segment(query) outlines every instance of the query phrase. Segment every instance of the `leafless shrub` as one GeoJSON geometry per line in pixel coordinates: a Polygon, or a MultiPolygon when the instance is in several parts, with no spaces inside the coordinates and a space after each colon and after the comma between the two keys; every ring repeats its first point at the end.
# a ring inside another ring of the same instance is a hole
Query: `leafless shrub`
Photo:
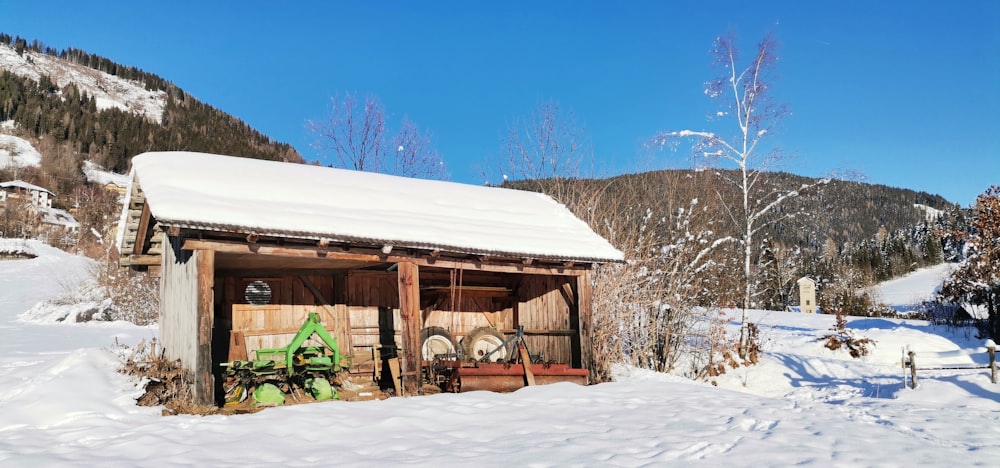
{"type": "MultiPolygon", "coordinates": [[[[188,414],[214,414],[220,412],[219,408],[195,404],[191,390],[193,379],[191,373],[183,368],[179,360],[170,360],[164,356],[162,348],[158,347],[156,339],[154,339],[148,342],[144,340],[130,350],[127,357],[123,354],[119,372],[139,381],[145,392],[136,401],[137,406],[164,406],[163,415],[188,414]]],[[[128,351],[128,347],[116,344],[120,349],[128,351]]]]}
{"type": "Polygon", "coordinates": [[[118,267],[117,261],[109,262],[95,267],[91,272],[105,290],[107,296],[111,301],[111,306],[108,312],[107,320],[122,320],[134,323],[138,325],[147,325],[157,322],[159,317],[159,285],[157,280],[144,273],[122,270],[118,267]]]}
{"type": "Polygon", "coordinates": [[[626,254],[626,263],[598,267],[594,279],[595,378],[608,378],[611,364],[622,362],[638,367],[664,372],[675,371],[682,360],[693,369],[692,376],[715,364],[722,348],[731,348],[732,343],[724,342],[725,330],[708,326],[714,308],[708,307],[719,302],[718,281],[727,256],[722,254],[732,239],[715,239],[708,210],[693,199],[688,206],[641,207],[629,196],[643,189],[639,187],[616,187],[614,196],[590,201],[584,205],[572,204],[591,225],[626,254]]]}
{"type": "Polygon", "coordinates": [[[850,355],[855,358],[859,358],[869,354],[869,347],[875,345],[874,341],[866,337],[857,336],[854,331],[846,328],[847,322],[843,313],[839,309],[835,311],[836,317],[836,323],[831,329],[832,333],[822,338],[825,347],[834,351],[846,346],[850,355]]]}

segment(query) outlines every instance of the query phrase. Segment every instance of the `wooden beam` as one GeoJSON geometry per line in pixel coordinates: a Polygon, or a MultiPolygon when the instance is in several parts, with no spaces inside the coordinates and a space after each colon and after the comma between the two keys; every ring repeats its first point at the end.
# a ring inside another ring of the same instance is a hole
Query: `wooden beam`
{"type": "Polygon", "coordinates": [[[529,352],[523,343],[518,342],[517,349],[521,359],[525,377],[526,386],[532,386],[536,385],[535,378],[531,366],[531,360],[529,352]]]}
{"type": "Polygon", "coordinates": [[[431,287],[422,288],[423,292],[433,295],[450,295],[452,291],[459,291],[463,297],[512,297],[512,291],[508,288],[500,286],[456,286],[453,288],[449,286],[433,286],[431,287]]]}
{"type": "Polygon", "coordinates": [[[413,257],[397,255],[385,255],[376,249],[369,254],[365,253],[331,252],[320,255],[315,246],[268,246],[256,243],[253,249],[247,244],[239,242],[192,239],[186,239],[182,248],[186,250],[212,250],[227,253],[269,255],[299,258],[325,258],[335,260],[348,260],[375,263],[387,263],[410,262],[422,267],[445,268],[462,268],[467,271],[475,271],[499,273],[513,273],[562,276],[578,276],[589,270],[589,265],[575,265],[571,268],[561,265],[554,266],[526,265],[520,263],[486,262],[471,260],[446,260],[439,257],[413,257]]]}
{"type": "Polygon", "coordinates": [[[420,305],[419,276],[419,266],[412,262],[399,262],[397,275],[398,281],[400,311],[402,322],[402,375],[410,377],[404,383],[404,390],[409,394],[417,394],[421,391],[422,377],[419,333],[422,326],[420,305]]]}
{"type": "Polygon", "coordinates": [[[570,282],[566,282],[562,284],[560,289],[563,297],[567,304],[571,309],[576,306],[576,300],[574,292],[574,286],[570,282]]]}
{"type": "Polygon", "coordinates": [[[199,251],[195,257],[197,274],[197,308],[198,342],[195,373],[195,402],[204,405],[215,405],[214,390],[214,379],[212,371],[212,348],[214,309],[214,267],[215,253],[211,251],[199,251]]]}
{"type": "MultiPolygon", "coordinates": [[[[423,267],[446,268],[463,268],[466,273],[474,271],[500,273],[529,274],[556,276],[579,276],[590,267],[584,269],[578,265],[572,269],[559,266],[548,267],[496,262],[466,261],[445,260],[424,258],[412,258],[408,261],[413,261],[423,267]]],[[[389,256],[391,262],[393,257],[389,256]]]]}
{"type": "Polygon", "coordinates": [[[142,250],[145,244],[145,238],[147,234],[151,216],[149,205],[148,203],[144,203],[140,216],[140,220],[132,253],[135,255],[142,255],[142,250]]]}
{"type": "Polygon", "coordinates": [[[127,257],[129,264],[134,265],[141,265],[148,266],[161,265],[162,261],[160,255],[131,255],[127,257]]]}
{"type": "Polygon", "coordinates": [[[211,250],[224,253],[247,254],[267,255],[302,258],[323,258],[339,260],[347,260],[380,263],[381,259],[379,255],[358,254],[341,252],[328,252],[321,256],[315,247],[294,246],[282,247],[257,244],[253,247],[244,243],[188,239],[184,241],[183,250],[211,250]]]}
{"type": "MultiPolygon", "coordinates": [[[[579,334],[577,329],[522,329],[522,333],[527,336],[571,336],[579,334]]],[[[506,328],[504,329],[499,329],[500,332],[506,334],[515,334],[518,330],[514,328],[506,328]]]]}

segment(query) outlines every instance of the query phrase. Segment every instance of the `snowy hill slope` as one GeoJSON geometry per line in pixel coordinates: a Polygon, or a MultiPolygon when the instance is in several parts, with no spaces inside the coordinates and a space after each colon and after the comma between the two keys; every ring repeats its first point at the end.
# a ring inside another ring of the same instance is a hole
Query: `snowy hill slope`
{"type": "Polygon", "coordinates": [[[9,130],[4,126],[0,128],[0,168],[17,167],[38,166],[41,162],[41,155],[30,142],[12,135],[2,133],[9,130]]]}
{"type": "Polygon", "coordinates": [[[0,69],[8,70],[17,75],[28,77],[38,81],[42,75],[48,75],[60,88],[73,81],[79,89],[95,97],[98,109],[116,108],[144,115],[154,122],[161,122],[166,102],[166,93],[162,91],[149,91],[142,84],[124,79],[58,58],[25,49],[22,55],[17,54],[14,48],[6,44],[0,44],[0,69]]]}
{"type": "Polygon", "coordinates": [[[941,264],[917,270],[900,278],[894,279],[866,289],[876,301],[880,302],[900,312],[906,312],[914,310],[924,301],[930,300],[943,282],[958,267],[954,263],[942,263],[941,264]]]}
{"type": "Polygon", "coordinates": [[[78,280],[90,261],[35,244],[36,259],[0,261],[0,466],[231,466],[264,465],[310,466],[334,463],[352,466],[414,465],[419,466],[788,466],[795,464],[849,466],[965,466],[994,464],[1000,452],[1000,385],[991,384],[985,371],[927,373],[916,390],[903,387],[898,359],[902,343],[919,349],[950,350],[960,354],[976,351],[981,343],[963,332],[912,321],[856,318],[849,327],[879,342],[872,355],[860,360],[823,348],[818,340],[834,322],[831,316],[754,311],[766,349],[760,365],[731,371],[716,380],[719,387],[637,369],[619,368],[618,382],[585,387],[563,384],[526,388],[511,394],[477,392],[351,403],[331,402],[269,409],[249,416],[160,416],[160,409],[135,407],[136,386],[114,371],[117,361],[108,348],[115,338],[131,344],[156,331],[121,323],[44,325],[21,322],[17,317],[37,300],[60,294],[65,285],[78,280]],[[62,280],[50,281],[56,271],[62,280]]]}

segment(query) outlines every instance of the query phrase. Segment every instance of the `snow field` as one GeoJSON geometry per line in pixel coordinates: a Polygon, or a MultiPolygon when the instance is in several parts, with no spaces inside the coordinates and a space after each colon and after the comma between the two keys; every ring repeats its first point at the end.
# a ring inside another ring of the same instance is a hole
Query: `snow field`
{"type": "Polygon", "coordinates": [[[718,386],[632,368],[616,368],[617,382],[583,387],[568,383],[526,388],[510,394],[479,392],[347,403],[331,402],[273,408],[249,416],[161,416],[160,409],[134,406],[138,385],[118,373],[113,340],[133,344],[157,331],[124,323],[38,324],[17,318],[40,300],[59,295],[61,287],[50,279],[59,275],[65,285],[81,279],[89,261],[34,243],[37,259],[0,261],[0,466],[313,466],[334,464],[352,466],[788,466],[793,464],[851,466],[898,465],[963,466],[994,464],[1000,452],[1000,385],[991,385],[987,371],[927,374],[915,390],[903,388],[899,356],[902,345],[963,354],[981,347],[981,339],[918,321],[854,318],[848,326],[879,343],[872,354],[860,360],[823,348],[819,340],[834,323],[834,317],[753,310],[752,317],[759,324],[765,352],[759,366],[732,370],[714,380],[718,386]]]}

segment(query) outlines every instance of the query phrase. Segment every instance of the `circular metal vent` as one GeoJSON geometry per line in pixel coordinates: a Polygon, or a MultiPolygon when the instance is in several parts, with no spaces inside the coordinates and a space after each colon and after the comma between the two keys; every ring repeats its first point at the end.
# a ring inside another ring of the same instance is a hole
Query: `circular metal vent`
{"type": "Polygon", "coordinates": [[[270,286],[266,283],[260,280],[256,280],[248,284],[245,290],[245,299],[249,304],[258,305],[265,305],[270,303],[272,298],[272,291],[270,286]]]}

